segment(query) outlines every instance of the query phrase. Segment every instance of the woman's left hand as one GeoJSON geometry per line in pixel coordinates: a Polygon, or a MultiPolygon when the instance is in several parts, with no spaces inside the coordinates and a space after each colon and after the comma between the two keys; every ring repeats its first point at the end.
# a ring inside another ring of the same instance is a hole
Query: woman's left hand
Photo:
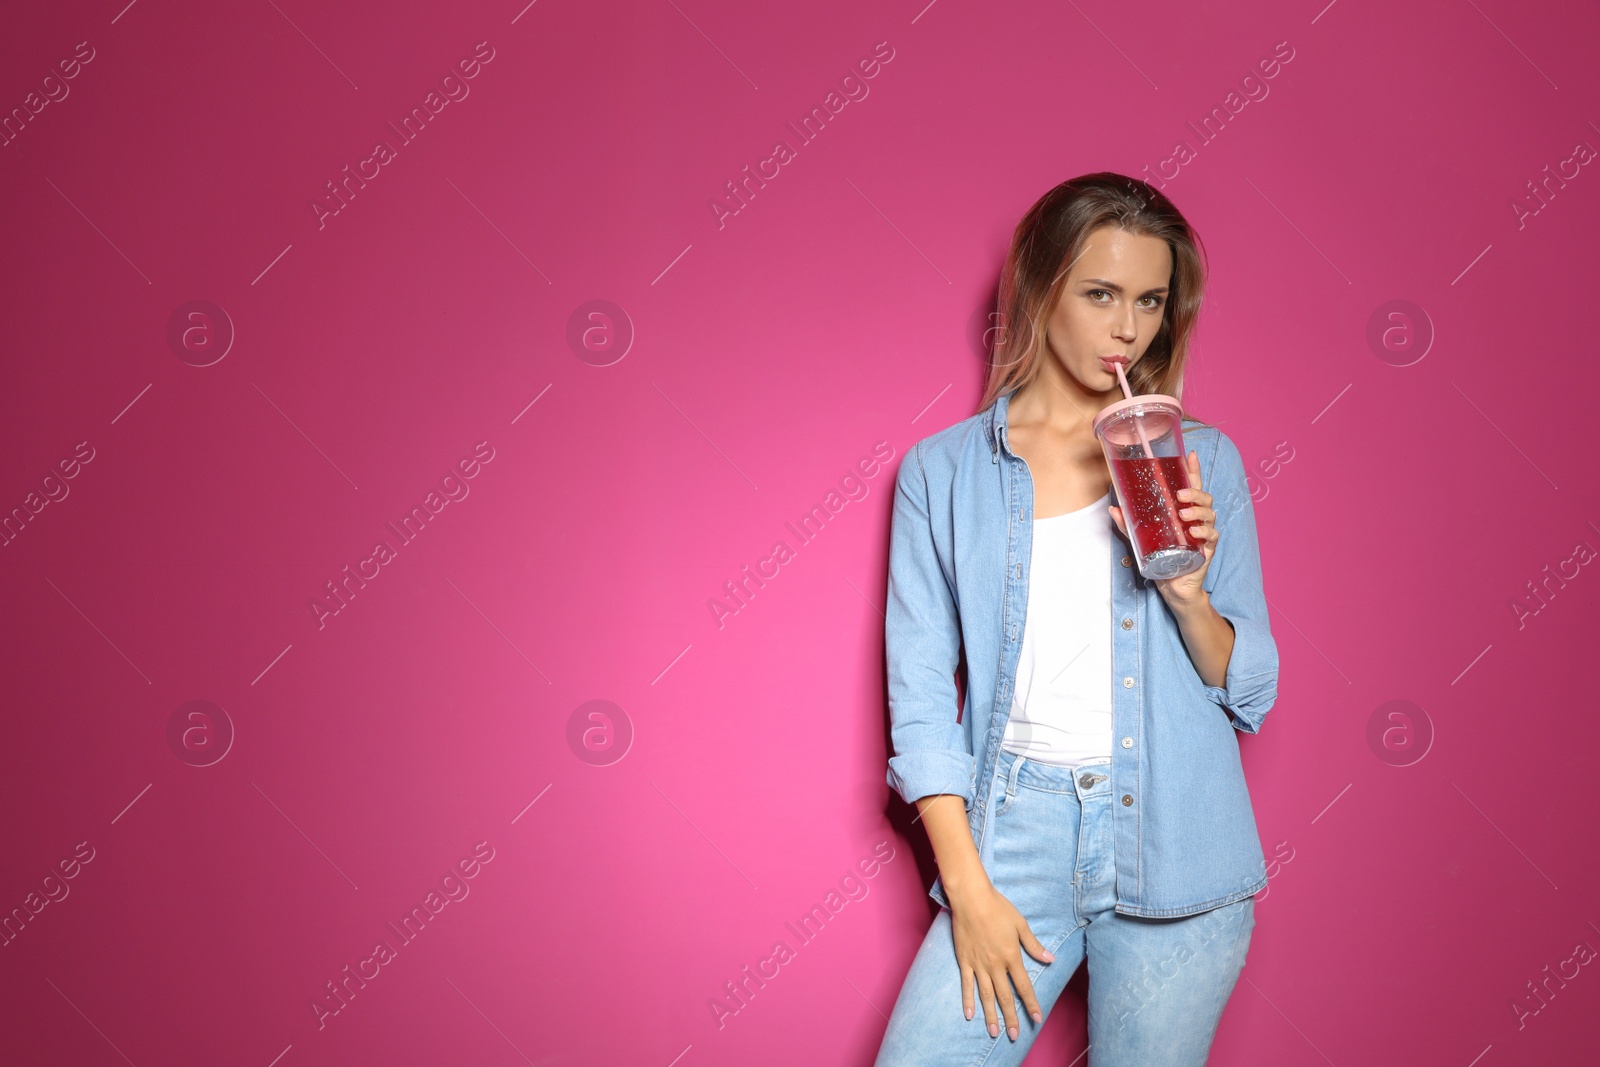
{"type": "MultiPolygon", "coordinates": [[[[1177,494],[1180,507],[1178,518],[1186,522],[1193,537],[1201,542],[1205,561],[1198,570],[1170,579],[1154,579],[1156,586],[1167,603],[1175,607],[1204,600],[1203,582],[1216,548],[1218,533],[1214,525],[1216,516],[1212,495],[1203,490],[1198,454],[1190,450],[1187,459],[1191,489],[1180,489],[1177,494]]],[[[1131,542],[1120,507],[1112,505],[1110,510],[1120,532],[1131,542]]]]}

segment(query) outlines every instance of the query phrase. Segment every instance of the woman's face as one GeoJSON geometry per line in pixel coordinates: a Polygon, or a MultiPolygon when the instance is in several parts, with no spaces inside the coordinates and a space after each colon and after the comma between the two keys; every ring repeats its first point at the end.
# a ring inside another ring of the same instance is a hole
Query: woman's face
{"type": "Polygon", "coordinates": [[[1072,266],[1063,292],[1047,326],[1047,343],[1056,364],[1090,394],[1121,392],[1114,367],[1104,357],[1124,357],[1124,374],[1142,356],[1162,326],[1173,266],[1170,249],[1164,240],[1146,235],[1134,235],[1113,226],[1104,226],[1090,233],[1082,253],[1072,266]]]}

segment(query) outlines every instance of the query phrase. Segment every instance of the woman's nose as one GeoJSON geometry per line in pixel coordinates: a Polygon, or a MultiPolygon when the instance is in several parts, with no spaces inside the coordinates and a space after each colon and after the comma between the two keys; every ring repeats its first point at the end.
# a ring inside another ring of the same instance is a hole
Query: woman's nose
{"type": "Polygon", "coordinates": [[[1116,336],[1120,341],[1131,342],[1137,338],[1137,327],[1133,312],[1130,308],[1125,314],[1117,319],[1114,327],[1116,336]]]}

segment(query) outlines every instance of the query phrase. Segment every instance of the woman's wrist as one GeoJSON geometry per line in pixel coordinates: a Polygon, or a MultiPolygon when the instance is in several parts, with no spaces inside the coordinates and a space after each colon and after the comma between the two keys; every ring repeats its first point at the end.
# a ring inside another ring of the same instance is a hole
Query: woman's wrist
{"type": "Polygon", "coordinates": [[[1194,617],[1203,616],[1211,605],[1210,595],[1202,588],[1188,595],[1173,592],[1169,585],[1157,582],[1158,591],[1162,593],[1164,599],[1180,622],[1185,616],[1194,617]]]}
{"type": "Polygon", "coordinates": [[[972,858],[952,865],[950,869],[941,868],[941,879],[947,897],[953,900],[958,900],[969,896],[978,891],[991,888],[987,874],[974,851],[972,858]]]}
{"type": "Polygon", "coordinates": [[[917,801],[924,827],[929,836],[947,896],[964,896],[972,889],[987,886],[988,880],[973,838],[963,797],[955,794],[940,794],[917,801]]]}

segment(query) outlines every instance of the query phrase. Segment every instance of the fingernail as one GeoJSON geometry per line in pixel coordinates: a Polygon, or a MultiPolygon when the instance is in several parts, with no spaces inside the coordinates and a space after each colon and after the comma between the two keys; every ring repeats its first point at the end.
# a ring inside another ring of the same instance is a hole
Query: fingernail
{"type": "Polygon", "coordinates": [[[1017,1028],[1011,1026],[1007,1032],[1010,1039],[1014,1041],[1019,1037],[1019,1032],[1017,1028]]]}
{"type": "Polygon", "coordinates": [[[1036,1023],[1042,1023],[1042,1018],[1041,1014],[1037,1012],[1032,1012],[1031,1016],[1036,1023]]]}
{"type": "Polygon", "coordinates": [[[1044,958],[1049,962],[1054,962],[1055,958],[1053,953],[1047,952],[1044,954],[1044,958]]]}
{"type": "Polygon", "coordinates": [[[966,1019],[970,1021],[973,1017],[973,1013],[971,1009],[966,1009],[964,1012],[966,1019]]]}

